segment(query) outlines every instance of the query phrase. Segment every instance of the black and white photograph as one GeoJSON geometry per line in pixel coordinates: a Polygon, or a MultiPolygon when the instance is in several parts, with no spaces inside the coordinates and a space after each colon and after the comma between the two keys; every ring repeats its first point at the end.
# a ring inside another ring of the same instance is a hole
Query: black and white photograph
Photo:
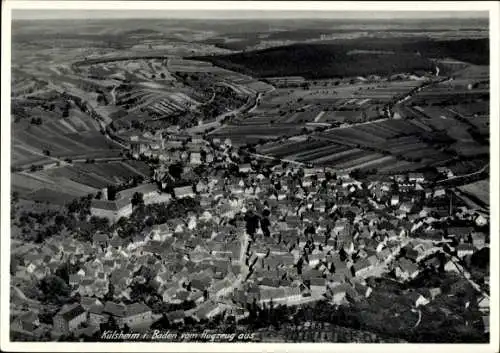
{"type": "Polygon", "coordinates": [[[325,352],[340,343],[398,343],[397,352],[414,344],[473,344],[474,351],[498,352],[498,3],[426,3],[405,8],[402,2],[376,7],[376,3],[334,5],[326,1],[314,5],[255,2],[224,2],[173,6],[171,2],[95,2],[54,2],[43,5],[7,0],[8,47],[2,43],[2,350],[15,351],[16,344],[39,343],[22,350],[59,350],[60,344],[98,351],[125,351],[128,344],[146,344],[186,351],[201,350],[261,351],[266,343],[269,351],[297,351],[297,343],[321,343],[325,352]]]}

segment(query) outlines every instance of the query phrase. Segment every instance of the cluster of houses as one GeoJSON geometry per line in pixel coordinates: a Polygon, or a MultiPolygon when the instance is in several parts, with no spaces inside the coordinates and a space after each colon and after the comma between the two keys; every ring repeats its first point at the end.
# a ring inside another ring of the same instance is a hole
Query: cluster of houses
{"type": "MultiPolygon", "coordinates": [[[[95,233],[91,243],[78,241],[71,237],[47,239],[38,249],[13,249],[25,259],[16,269],[14,276],[24,279],[41,278],[54,273],[66,261],[80,268],[69,276],[68,285],[74,294],[80,294],[81,301],[70,308],[63,308],[54,318],[54,330],[64,333],[95,327],[113,317],[119,325],[138,326],[150,324],[153,319],[152,309],[141,302],[125,305],[119,301],[133,301],[131,290],[133,284],[148,282],[166,304],[176,305],[191,301],[195,308],[169,312],[167,316],[170,322],[181,322],[188,316],[199,320],[212,318],[224,311],[239,317],[246,317],[246,305],[251,303],[296,305],[326,298],[338,306],[369,297],[373,290],[367,282],[368,278],[392,272],[397,280],[406,281],[416,278],[423,269],[444,267],[445,271],[455,271],[450,263],[442,264],[439,256],[444,243],[462,259],[488,246],[488,237],[474,228],[488,223],[487,218],[463,208],[448,208],[443,212],[434,206],[426,206],[426,200],[438,201],[446,196],[446,192],[428,186],[423,175],[418,173],[365,184],[354,179],[347,173],[332,175],[322,168],[305,168],[279,164],[265,171],[255,161],[244,163],[228,141],[213,140],[211,148],[203,149],[204,163],[208,163],[206,156],[211,155],[212,161],[228,168],[214,168],[212,176],[198,180],[195,184],[173,188],[173,198],[198,197],[203,211],[147,228],[126,242],[117,234],[95,233]],[[468,227],[448,227],[445,231],[436,225],[452,218],[470,222],[468,227]],[[248,215],[260,215],[258,226],[249,234],[248,215]],[[149,271],[149,278],[136,274],[145,268],[149,271]]],[[[119,192],[114,201],[109,201],[104,189],[101,199],[92,201],[91,213],[114,222],[132,212],[131,199],[136,192],[142,193],[145,203],[168,202],[172,196],[159,190],[154,183],[119,192]]],[[[425,305],[439,294],[435,291],[425,296],[420,293],[415,299],[415,306],[425,305]]],[[[191,139],[181,146],[207,146],[206,142],[191,139]]],[[[198,163],[190,157],[182,160],[189,168],[198,163]]],[[[164,170],[157,172],[159,181],[163,180],[168,173],[164,170]]]]}

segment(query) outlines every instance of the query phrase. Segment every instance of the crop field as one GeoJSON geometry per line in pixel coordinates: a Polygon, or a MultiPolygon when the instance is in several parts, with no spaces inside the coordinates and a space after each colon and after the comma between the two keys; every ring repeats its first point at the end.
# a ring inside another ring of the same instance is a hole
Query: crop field
{"type": "Polygon", "coordinates": [[[489,205],[490,199],[490,179],[482,180],[470,184],[464,185],[459,187],[460,190],[477,198],[487,205],[489,205]]]}
{"type": "Polygon", "coordinates": [[[72,201],[75,197],[71,195],[60,190],[40,189],[26,196],[27,199],[37,201],[42,203],[46,203],[58,205],[63,205],[68,203],[72,201]]]}
{"type": "Polygon", "coordinates": [[[119,161],[103,163],[93,164],[82,163],[69,166],[55,168],[39,171],[32,173],[15,173],[11,180],[12,184],[12,190],[19,192],[20,196],[29,199],[57,204],[63,204],[70,201],[74,198],[96,193],[102,188],[111,185],[118,185],[128,182],[131,178],[140,176],[147,177],[150,175],[149,166],[143,162],[139,161],[130,161],[124,162],[119,161]]]}
{"type": "Polygon", "coordinates": [[[450,111],[460,115],[467,118],[471,118],[475,115],[489,115],[489,101],[480,101],[478,102],[471,102],[471,103],[455,105],[447,107],[450,111]]]}
{"type": "Polygon", "coordinates": [[[209,134],[211,137],[226,138],[230,138],[234,145],[244,145],[248,143],[257,143],[261,140],[271,140],[287,136],[295,135],[301,131],[302,127],[298,125],[257,125],[245,126],[227,125],[209,134]]]}
{"type": "Polygon", "coordinates": [[[259,153],[271,155],[280,158],[286,158],[290,156],[297,155],[304,153],[312,153],[315,151],[320,150],[331,145],[330,143],[323,141],[313,141],[315,140],[300,141],[287,140],[287,141],[274,143],[274,142],[265,144],[261,146],[257,149],[259,153]]]}
{"type": "Polygon", "coordinates": [[[471,142],[457,142],[450,146],[451,149],[455,150],[458,154],[463,156],[466,157],[472,157],[480,155],[485,155],[489,154],[489,148],[490,147],[481,145],[474,141],[469,141],[471,142]]]}

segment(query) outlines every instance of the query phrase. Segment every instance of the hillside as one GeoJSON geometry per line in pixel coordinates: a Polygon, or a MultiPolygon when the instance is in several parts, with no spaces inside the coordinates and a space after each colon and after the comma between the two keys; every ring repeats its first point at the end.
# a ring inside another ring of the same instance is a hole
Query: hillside
{"type": "Polygon", "coordinates": [[[296,44],[228,55],[198,57],[195,59],[208,61],[219,66],[259,77],[278,76],[302,76],[309,78],[346,77],[375,74],[386,75],[403,72],[430,71],[434,66],[430,59],[437,58],[449,58],[480,65],[487,65],[489,60],[489,45],[487,39],[469,39],[449,41],[433,41],[422,38],[412,39],[391,38],[389,39],[364,38],[352,40],[331,42],[319,44],[296,44]]]}

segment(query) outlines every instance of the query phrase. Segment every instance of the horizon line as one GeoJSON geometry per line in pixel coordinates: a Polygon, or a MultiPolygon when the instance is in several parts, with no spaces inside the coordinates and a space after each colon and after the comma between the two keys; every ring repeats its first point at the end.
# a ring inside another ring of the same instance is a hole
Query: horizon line
{"type": "Polygon", "coordinates": [[[167,11],[162,9],[154,10],[124,10],[102,9],[44,9],[40,10],[22,9],[13,9],[11,17],[12,21],[29,20],[106,20],[157,19],[202,20],[368,20],[372,21],[383,20],[438,20],[442,19],[453,20],[489,20],[489,12],[484,10],[468,11],[431,11],[427,10],[405,11],[392,11],[382,10],[378,11],[354,10],[327,11],[295,10],[278,11],[274,10],[196,10],[192,11],[184,10],[173,10],[167,11]]]}

